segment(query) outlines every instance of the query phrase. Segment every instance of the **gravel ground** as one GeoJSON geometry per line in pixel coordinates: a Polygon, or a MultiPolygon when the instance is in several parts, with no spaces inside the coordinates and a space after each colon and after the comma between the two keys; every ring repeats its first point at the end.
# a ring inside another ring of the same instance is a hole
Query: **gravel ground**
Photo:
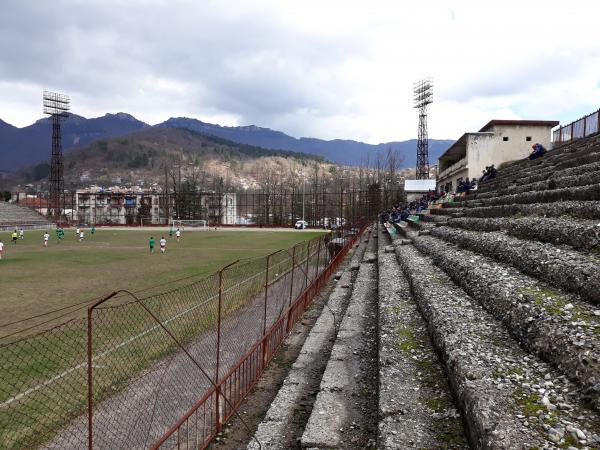
{"type": "Polygon", "coordinates": [[[376,264],[377,236],[373,235],[370,240],[358,273],[354,288],[319,389],[313,409],[302,438],[302,448],[329,449],[333,448],[354,449],[362,449],[375,448],[377,432],[377,288],[377,268],[376,264]]]}
{"type": "Polygon", "coordinates": [[[431,235],[469,250],[492,257],[499,261],[510,265],[532,276],[546,281],[555,286],[580,295],[584,299],[595,304],[600,303],[600,260],[588,253],[581,253],[569,247],[561,247],[550,244],[520,239],[497,232],[482,232],[457,229],[446,227],[439,227],[431,231],[431,235]]]}
{"type": "Polygon", "coordinates": [[[427,258],[410,245],[399,245],[395,247],[398,260],[410,283],[413,294],[421,312],[426,319],[437,350],[442,356],[451,384],[468,425],[467,429],[472,447],[502,449],[565,448],[572,443],[577,448],[588,448],[600,442],[597,413],[583,407],[577,388],[562,375],[552,370],[549,366],[524,352],[499,323],[465,292],[459,288],[427,258]]]}
{"type": "Polygon", "coordinates": [[[429,211],[433,215],[438,215],[454,217],[478,217],[482,218],[505,217],[517,215],[547,217],[570,217],[576,219],[581,219],[600,220],[600,201],[594,200],[590,201],[559,201],[552,203],[512,204],[493,206],[466,208],[449,208],[433,209],[429,211]]]}
{"type": "Polygon", "coordinates": [[[249,442],[247,449],[258,449],[257,439],[263,449],[289,449],[300,448],[300,439],[312,410],[316,395],[319,390],[320,383],[332,350],[334,339],[348,303],[357,271],[352,269],[361,262],[367,244],[363,240],[355,249],[349,264],[335,275],[338,280],[326,304],[307,337],[297,358],[294,362],[254,436],[256,440],[249,442]]]}
{"type": "MultiPolygon", "coordinates": [[[[598,221],[586,220],[578,220],[566,217],[558,218],[528,217],[516,218],[512,217],[490,218],[461,217],[447,219],[446,224],[451,227],[474,231],[503,231],[517,238],[550,243],[567,245],[580,250],[591,250],[597,248],[600,244],[600,225],[598,221]]],[[[436,218],[444,218],[444,216],[427,215],[423,217],[436,218]]]]}
{"type": "Polygon", "coordinates": [[[595,314],[600,312],[587,303],[565,294],[523,274],[513,268],[469,251],[463,250],[432,237],[424,236],[415,238],[414,242],[418,249],[432,258],[434,262],[499,320],[519,339],[523,346],[555,365],[569,378],[577,381],[585,388],[586,398],[598,405],[600,393],[600,338],[597,331],[600,317],[595,314]]]}
{"type": "Polygon", "coordinates": [[[386,234],[380,233],[378,262],[379,266],[379,423],[378,449],[463,449],[468,448],[459,413],[452,398],[445,374],[431,343],[426,323],[421,316],[412,298],[408,282],[399,268],[390,238],[386,234]]]}

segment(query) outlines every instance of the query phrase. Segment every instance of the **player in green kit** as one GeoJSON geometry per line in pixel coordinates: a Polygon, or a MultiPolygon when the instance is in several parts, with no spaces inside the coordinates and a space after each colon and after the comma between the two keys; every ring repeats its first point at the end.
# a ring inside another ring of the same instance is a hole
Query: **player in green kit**
{"type": "Polygon", "coordinates": [[[155,242],[153,237],[150,237],[149,244],[150,252],[153,253],[154,253],[154,250],[155,242]]]}

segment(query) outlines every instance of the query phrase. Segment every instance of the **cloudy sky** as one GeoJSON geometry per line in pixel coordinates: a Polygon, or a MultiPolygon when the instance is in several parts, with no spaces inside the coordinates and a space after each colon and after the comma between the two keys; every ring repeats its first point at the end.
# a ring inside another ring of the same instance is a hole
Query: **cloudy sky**
{"type": "Polygon", "coordinates": [[[4,0],[0,5],[0,118],[17,126],[26,126],[41,117],[41,91],[46,88],[71,94],[73,111],[88,118],[124,110],[153,125],[173,116],[186,116],[224,125],[258,125],[283,131],[294,136],[356,139],[372,143],[415,138],[418,120],[412,105],[412,83],[425,75],[434,78],[434,101],[430,111],[430,137],[457,138],[466,130],[475,130],[493,118],[556,119],[566,123],[600,107],[600,42],[597,22],[600,15],[599,1],[558,2],[538,1],[431,1],[238,0],[90,1],[4,0]]]}

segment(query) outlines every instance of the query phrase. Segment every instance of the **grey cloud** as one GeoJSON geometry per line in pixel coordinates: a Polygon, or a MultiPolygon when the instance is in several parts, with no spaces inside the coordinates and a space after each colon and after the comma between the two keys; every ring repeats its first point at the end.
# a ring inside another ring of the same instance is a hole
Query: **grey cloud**
{"type": "Polygon", "coordinates": [[[9,0],[3,7],[3,13],[0,17],[0,80],[17,82],[27,82],[57,89],[106,104],[113,99],[115,104],[122,103],[124,98],[153,105],[153,98],[140,99],[142,82],[148,77],[184,83],[190,87],[185,93],[161,96],[158,87],[145,95],[153,96],[157,108],[162,100],[171,102],[171,106],[200,112],[209,110],[240,116],[244,122],[265,125],[276,122],[277,117],[299,110],[309,110],[324,114],[336,114],[343,103],[338,101],[343,92],[337,80],[321,76],[348,58],[368,56],[369,48],[349,31],[326,37],[296,30],[279,21],[277,16],[267,9],[250,8],[230,14],[233,3],[177,2],[140,3],[136,2],[24,2],[9,0]]]}

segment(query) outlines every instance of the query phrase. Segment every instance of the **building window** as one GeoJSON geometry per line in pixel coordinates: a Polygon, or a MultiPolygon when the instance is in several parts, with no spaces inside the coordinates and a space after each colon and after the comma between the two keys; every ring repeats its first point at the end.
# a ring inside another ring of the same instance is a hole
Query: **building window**
{"type": "Polygon", "coordinates": [[[505,136],[504,138],[503,136],[503,141],[505,141],[505,142],[509,140],[509,138],[505,136]]]}
{"type": "Polygon", "coordinates": [[[528,142],[532,140],[531,136],[527,136],[526,138],[526,142],[527,140],[528,142]]]}

